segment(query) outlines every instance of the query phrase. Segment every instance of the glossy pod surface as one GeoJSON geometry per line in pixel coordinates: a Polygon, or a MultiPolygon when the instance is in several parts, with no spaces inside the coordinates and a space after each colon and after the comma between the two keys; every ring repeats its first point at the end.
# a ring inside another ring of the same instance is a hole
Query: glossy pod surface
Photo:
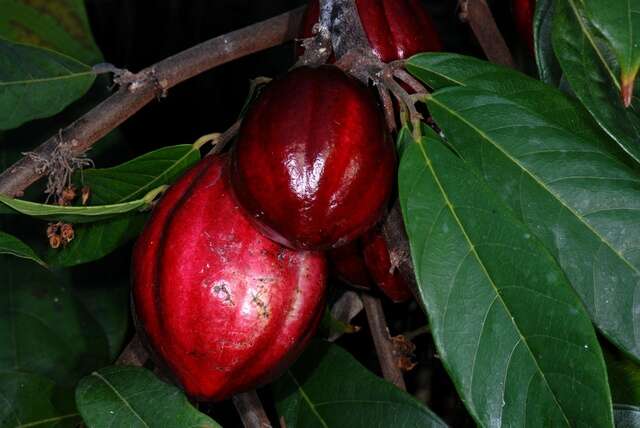
{"type": "MultiPolygon", "coordinates": [[[[419,52],[438,51],[442,50],[442,44],[431,19],[420,0],[356,0],[359,15],[367,37],[375,54],[384,62],[407,58],[419,52]]],[[[319,21],[319,0],[311,0],[302,24],[301,38],[311,38],[313,26],[319,21]]]]}
{"type": "Polygon", "coordinates": [[[133,258],[133,296],[138,330],[154,356],[162,365],[166,366],[190,396],[203,400],[222,400],[237,392],[249,389],[274,379],[297,357],[314,331],[322,314],[326,279],[325,257],[319,253],[291,251],[260,235],[232,197],[228,180],[228,163],[226,157],[208,157],[189,171],[169,189],[155,208],[151,218],[135,246],[133,258]]]}
{"type": "Polygon", "coordinates": [[[384,237],[380,231],[374,229],[366,234],[363,238],[363,250],[364,260],[369,273],[373,280],[387,297],[391,300],[397,303],[407,301],[413,297],[411,290],[402,277],[398,269],[392,266],[392,260],[384,237]]]}
{"type": "Polygon", "coordinates": [[[278,242],[293,248],[306,249],[326,249],[343,245],[359,236],[377,221],[385,209],[395,177],[395,149],[387,134],[386,127],[377,103],[369,89],[334,66],[323,66],[316,68],[301,67],[270,83],[249,110],[243,121],[232,156],[232,185],[238,201],[249,213],[265,235],[278,242]]]}

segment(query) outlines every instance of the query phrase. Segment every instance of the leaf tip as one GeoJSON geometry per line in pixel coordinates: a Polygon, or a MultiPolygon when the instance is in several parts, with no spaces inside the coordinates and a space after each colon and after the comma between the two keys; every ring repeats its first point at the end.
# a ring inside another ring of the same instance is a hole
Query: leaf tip
{"type": "Polygon", "coordinates": [[[632,102],[634,89],[635,79],[635,74],[623,76],[622,80],[621,93],[621,97],[625,108],[629,108],[632,102]]]}

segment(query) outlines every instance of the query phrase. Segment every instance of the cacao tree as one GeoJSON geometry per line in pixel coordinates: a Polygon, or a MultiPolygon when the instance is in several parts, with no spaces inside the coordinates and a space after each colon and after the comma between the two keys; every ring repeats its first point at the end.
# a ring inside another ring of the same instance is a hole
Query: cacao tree
{"type": "Polygon", "coordinates": [[[640,115],[635,81],[640,65],[640,0],[459,0],[340,0],[225,2],[54,0],[0,0],[0,423],[0,427],[267,427],[562,426],[637,427],[640,423],[640,115]]]}

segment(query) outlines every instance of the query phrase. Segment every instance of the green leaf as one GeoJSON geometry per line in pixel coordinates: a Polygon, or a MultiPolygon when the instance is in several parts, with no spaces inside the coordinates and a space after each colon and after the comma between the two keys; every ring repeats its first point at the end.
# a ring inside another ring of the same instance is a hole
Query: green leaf
{"type": "Polygon", "coordinates": [[[152,190],[143,197],[132,201],[107,205],[87,206],[63,206],[44,204],[17,199],[10,198],[0,194],[0,202],[10,209],[0,210],[0,213],[18,213],[45,220],[56,221],[56,220],[63,221],[70,223],[88,223],[103,220],[134,211],[140,211],[149,207],[156,197],[165,190],[166,186],[161,186],[152,190]]]}
{"type": "Polygon", "coordinates": [[[65,390],[56,387],[52,381],[38,375],[13,371],[0,370],[0,411],[0,427],[6,428],[21,427],[57,428],[70,427],[76,427],[81,421],[73,402],[73,391],[65,390]]]}
{"type": "Polygon", "coordinates": [[[478,176],[474,175],[466,164],[433,136],[404,149],[399,172],[400,202],[409,239],[421,300],[429,317],[431,330],[440,355],[469,411],[481,426],[613,426],[611,400],[603,357],[588,315],[552,256],[478,176]]]}
{"type": "Polygon", "coordinates": [[[15,370],[36,373],[50,378],[60,385],[71,385],[84,375],[97,367],[107,364],[109,359],[108,345],[102,328],[76,297],[72,293],[69,286],[41,267],[25,260],[0,256],[0,341],[0,370],[15,370]]]}
{"type": "Polygon", "coordinates": [[[446,426],[440,419],[421,403],[405,392],[372,374],[345,351],[338,346],[315,340],[300,358],[272,387],[279,415],[284,418],[287,428],[342,427],[358,428],[385,427],[442,427],[446,426]]]}
{"type": "MultiPolygon", "coordinates": [[[[110,204],[127,202],[143,196],[147,192],[158,186],[171,184],[187,169],[200,160],[199,148],[192,145],[176,145],[158,149],[115,167],[100,169],[90,169],[77,174],[74,180],[80,185],[87,185],[91,190],[90,204],[110,204]]],[[[131,213],[124,216],[88,224],[82,224],[75,227],[75,238],[67,247],[60,249],[51,249],[46,259],[50,264],[58,266],[72,266],[100,259],[138,235],[142,229],[148,217],[148,213],[131,213]]]]}
{"type": "Polygon", "coordinates": [[[45,267],[46,265],[30,247],[17,238],[9,234],[0,231],[0,254],[9,254],[18,257],[31,260],[45,267]]]}
{"type": "Polygon", "coordinates": [[[30,120],[51,116],[61,111],[68,105],[86,93],[95,79],[95,75],[88,66],[73,59],[53,51],[26,45],[18,44],[0,38],[0,111],[4,112],[0,117],[0,129],[9,129],[17,127],[30,120]]]}
{"type": "Polygon", "coordinates": [[[640,428],[640,407],[618,404],[614,405],[614,410],[615,424],[616,428],[640,428]]]}
{"type": "Polygon", "coordinates": [[[565,95],[559,91],[549,90],[548,85],[508,68],[470,57],[456,54],[442,53],[429,53],[415,56],[408,62],[407,67],[413,74],[428,85],[435,89],[460,86],[487,90],[513,99],[528,109],[535,111],[543,111],[547,113],[546,118],[561,127],[575,123],[580,125],[572,127],[572,131],[586,139],[604,140],[605,137],[598,125],[593,121],[590,115],[581,105],[579,101],[565,95]],[[538,95],[543,92],[543,97],[538,95]]]}
{"type": "Polygon", "coordinates": [[[607,42],[611,46],[621,70],[621,80],[633,83],[640,67],[640,9],[636,0],[617,1],[597,0],[583,0],[575,5],[583,7],[590,22],[607,42]]]}
{"type": "Polygon", "coordinates": [[[204,414],[199,412],[191,405],[182,391],[159,380],[150,372],[142,368],[122,366],[112,366],[101,369],[82,379],[76,390],[76,403],[85,423],[89,427],[199,427],[220,427],[217,423],[204,414]]]}
{"type": "Polygon", "coordinates": [[[636,310],[635,297],[640,288],[640,193],[638,172],[627,165],[609,139],[600,131],[580,104],[559,91],[514,71],[474,59],[455,55],[440,54],[415,57],[412,71],[427,82],[434,81],[447,82],[444,86],[463,86],[440,91],[429,103],[430,111],[455,148],[482,172],[483,177],[511,207],[516,214],[548,248],[557,259],[600,330],[623,351],[640,361],[640,337],[635,333],[640,317],[636,310]]]}
{"type": "Polygon", "coordinates": [[[349,334],[358,332],[360,329],[359,327],[340,320],[335,317],[327,307],[318,327],[318,334],[322,335],[322,337],[330,338],[334,336],[340,336],[343,334],[349,334]]]}
{"type": "Polygon", "coordinates": [[[102,61],[102,56],[93,39],[90,28],[83,0],[0,0],[0,37],[22,43],[29,44],[51,49],[65,54],[88,64],[92,64],[102,61]]]}
{"type": "Polygon", "coordinates": [[[92,316],[99,324],[108,344],[109,361],[115,361],[124,347],[129,329],[130,305],[130,291],[127,280],[92,280],[89,284],[86,280],[74,287],[74,294],[92,316]]]}
{"type": "Polygon", "coordinates": [[[67,246],[55,249],[49,248],[44,259],[52,266],[69,267],[91,262],[102,258],[116,250],[139,235],[150,214],[136,212],[97,222],[74,225],[75,238],[67,246]]]}
{"type": "Polygon", "coordinates": [[[139,199],[158,186],[170,184],[174,181],[188,168],[200,160],[200,154],[198,148],[188,144],[160,148],[115,167],[100,169],[89,169],[82,172],[82,184],[90,186],[92,194],[91,199],[92,204],[115,204],[139,199]]]}
{"type": "Polygon", "coordinates": [[[536,0],[535,12],[533,25],[535,52],[537,66],[540,80],[548,84],[558,87],[560,84],[562,76],[562,72],[555,56],[551,42],[553,7],[554,0],[536,0]]]}
{"type": "MultiPolygon", "coordinates": [[[[449,88],[439,92],[428,103],[434,118],[457,150],[468,160],[481,170],[483,175],[511,206],[518,215],[550,249],[565,271],[598,326],[616,345],[636,358],[640,358],[640,339],[635,332],[640,321],[634,298],[640,286],[640,176],[606,149],[604,141],[584,139],[572,130],[579,122],[560,129],[545,111],[533,112],[511,99],[487,92],[465,88],[449,88]]],[[[544,99],[546,94],[542,91],[532,95],[544,99]]]]}
{"type": "MultiPolygon", "coordinates": [[[[556,1],[552,38],[554,50],[563,72],[573,91],[599,124],[631,157],[640,163],[640,106],[635,99],[631,108],[625,108],[620,98],[621,84],[617,76],[619,68],[604,44],[600,41],[581,12],[578,0],[556,1]]],[[[617,5],[627,2],[612,2],[617,5]]]]}

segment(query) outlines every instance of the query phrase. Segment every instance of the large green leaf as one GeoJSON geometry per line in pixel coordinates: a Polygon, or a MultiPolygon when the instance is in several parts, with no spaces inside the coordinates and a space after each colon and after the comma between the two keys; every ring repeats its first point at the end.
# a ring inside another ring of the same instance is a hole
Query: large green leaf
{"type": "Polygon", "coordinates": [[[640,291],[640,178],[637,171],[627,165],[608,138],[600,131],[580,104],[559,91],[514,71],[477,60],[456,55],[439,54],[415,57],[411,71],[427,82],[443,83],[440,87],[460,85],[437,93],[429,103],[430,110],[450,141],[463,156],[481,170],[484,177],[555,256],[599,328],[619,347],[636,359],[640,360],[640,314],[637,296],[640,291]]]}
{"type": "Polygon", "coordinates": [[[81,422],[73,401],[73,391],[57,388],[53,382],[43,377],[37,375],[15,371],[0,370],[0,427],[4,428],[25,427],[53,428],[76,427],[81,422]]]}
{"type": "Polygon", "coordinates": [[[37,203],[19,199],[14,199],[0,194],[0,203],[4,204],[5,208],[0,207],[0,213],[18,213],[41,219],[54,221],[58,220],[70,223],[89,223],[108,219],[123,214],[135,211],[140,211],[149,208],[157,196],[165,190],[166,186],[161,186],[152,190],[141,198],[131,201],[105,205],[85,206],[62,206],[37,203]]]}
{"type": "MultiPolygon", "coordinates": [[[[578,0],[556,1],[552,38],[554,50],[562,68],[563,74],[574,92],[604,130],[631,156],[640,163],[640,107],[636,97],[631,108],[625,108],[620,97],[621,84],[618,77],[619,67],[604,43],[599,38],[582,13],[578,0]]],[[[613,4],[620,4],[628,2],[607,2],[602,3],[613,4]]]]}
{"type": "Polygon", "coordinates": [[[440,89],[453,86],[460,86],[487,90],[504,96],[508,96],[532,111],[545,111],[547,119],[560,127],[575,124],[580,126],[572,126],[572,131],[586,139],[601,140],[605,139],[603,132],[593,120],[588,112],[581,105],[579,101],[565,95],[559,91],[549,90],[548,85],[508,68],[470,57],[456,54],[442,53],[427,53],[412,57],[406,67],[417,77],[434,89],[440,89]],[[539,96],[543,92],[543,97],[539,96]]]}
{"type": "Polygon", "coordinates": [[[109,359],[108,345],[103,329],[75,296],[71,292],[70,287],[42,267],[25,260],[0,256],[0,353],[0,370],[15,370],[36,373],[50,378],[63,385],[70,385],[94,368],[107,364],[109,359]]]}
{"type": "Polygon", "coordinates": [[[616,56],[621,72],[621,81],[633,83],[640,67],[640,6],[636,0],[620,0],[616,1],[602,0],[582,0],[581,3],[576,3],[584,8],[586,15],[591,23],[609,44],[616,56]]]}
{"type": "MultiPolygon", "coordinates": [[[[75,180],[79,185],[87,185],[91,190],[90,203],[102,205],[127,202],[140,197],[155,187],[172,183],[188,168],[200,160],[199,146],[195,145],[177,145],[162,148],[146,154],[115,167],[110,168],[85,170],[82,174],[76,174],[75,180]]],[[[78,225],[75,229],[75,238],[67,247],[49,251],[47,261],[52,265],[71,266],[96,260],[110,253],[139,234],[148,216],[146,213],[131,213],[116,218],[89,224],[78,225]]]]}
{"type": "Polygon", "coordinates": [[[37,47],[19,44],[0,38],[0,109],[3,113],[0,117],[0,129],[9,129],[17,127],[30,120],[51,116],[59,112],[72,102],[84,95],[93,83],[95,76],[90,67],[71,58],[55,52],[37,47]]]}
{"type": "Polygon", "coordinates": [[[76,390],[76,403],[85,423],[89,427],[131,427],[220,427],[217,423],[204,414],[199,412],[191,405],[182,391],[159,380],[150,372],[142,368],[122,366],[112,366],[101,369],[82,379],[76,390]]]}
{"type": "Polygon", "coordinates": [[[489,187],[436,138],[429,137],[404,149],[399,172],[400,198],[421,298],[429,317],[431,330],[442,360],[470,412],[481,426],[580,426],[605,427],[613,425],[611,403],[603,357],[588,315],[552,256],[489,187]]]}
{"type": "Polygon", "coordinates": [[[17,42],[40,46],[60,52],[88,64],[93,64],[102,60],[102,56],[93,39],[86,13],[83,0],[0,0],[0,36],[17,42]]]}
{"type": "Polygon", "coordinates": [[[535,11],[533,26],[534,36],[535,54],[539,77],[544,82],[556,86],[560,85],[562,74],[557,60],[556,60],[551,41],[551,36],[554,0],[536,0],[535,11]]]}
{"type": "Polygon", "coordinates": [[[389,427],[442,427],[446,426],[440,419],[421,403],[405,392],[372,374],[339,346],[315,340],[308,348],[300,359],[272,386],[278,412],[285,422],[287,428],[340,427],[358,428],[389,427]]]}
{"type": "Polygon", "coordinates": [[[17,238],[9,234],[0,231],[0,254],[9,254],[18,257],[31,260],[46,267],[46,265],[29,246],[17,238]]]}

